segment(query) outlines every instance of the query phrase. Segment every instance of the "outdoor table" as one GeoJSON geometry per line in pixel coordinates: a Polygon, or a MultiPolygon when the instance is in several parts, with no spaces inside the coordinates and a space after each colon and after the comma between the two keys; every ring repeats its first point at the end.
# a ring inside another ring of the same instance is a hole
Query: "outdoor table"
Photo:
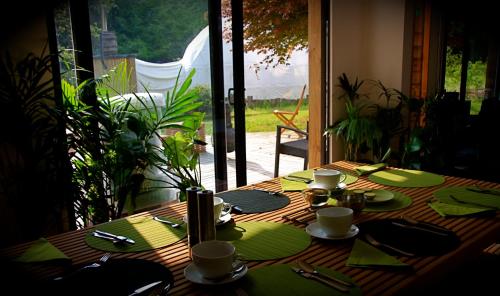
{"type": "MultiPolygon", "coordinates": [[[[357,182],[351,184],[348,188],[367,188],[396,190],[405,194],[413,199],[412,205],[401,210],[382,212],[364,212],[354,217],[354,224],[375,219],[398,218],[406,214],[418,220],[428,222],[445,227],[455,232],[461,240],[460,247],[442,256],[411,257],[396,257],[401,261],[412,266],[415,271],[410,273],[393,270],[354,268],[345,265],[351,251],[352,241],[329,242],[314,238],[307,249],[296,255],[280,259],[260,261],[250,261],[246,264],[250,270],[274,264],[292,263],[299,259],[305,260],[312,264],[333,269],[350,276],[361,288],[364,295],[385,295],[402,294],[416,287],[421,287],[434,282],[449,271],[454,269],[478,256],[481,251],[500,237],[500,211],[489,217],[471,217],[443,218],[426,204],[433,192],[443,187],[476,185],[491,188],[500,188],[500,184],[483,181],[446,176],[443,185],[421,188],[399,188],[372,183],[366,176],[360,176],[357,182]]],[[[168,267],[173,273],[175,280],[171,295],[203,294],[210,293],[211,289],[189,282],[183,275],[184,269],[190,262],[186,238],[178,242],[163,248],[135,253],[112,253],[113,258],[139,258],[158,262],[168,267]]],[[[89,247],[84,241],[88,228],[47,237],[50,242],[72,259],[73,264],[80,264],[97,260],[106,252],[89,247]]],[[[288,206],[274,211],[255,214],[231,214],[235,222],[256,221],[271,221],[295,225],[303,229],[306,225],[296,224],[292,221],[285,221],[282,217],[307,206],[300,192],[284,192],[291,200],[288,206]]],[[[135,215],[139,216],[148,214],[165,216],[182,219],[186,212],[186,203],[179,203],[135,215]]],[[[239,188],[244,189],[256,188],[276,191],[281,190],[279,178],[275,178],[260,183],[239,188]]],[[[12,258],[18,256],[32,244],[25,243],[0,250],[0,255],[12,258]]],[[[327,168],[332,168],[353,173],[357,163],[342,161],[323,166],[327,168]]],[[[57,267],[39,264],[36,271],[47,278],[59,275],[60,271],[57,267]]]]}

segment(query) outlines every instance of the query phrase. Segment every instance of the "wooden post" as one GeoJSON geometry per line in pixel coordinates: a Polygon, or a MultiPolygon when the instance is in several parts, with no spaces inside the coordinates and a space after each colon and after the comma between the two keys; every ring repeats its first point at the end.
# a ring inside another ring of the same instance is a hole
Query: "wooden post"
{"type": "Polygon", "coordinates": [[[326,120],[325,109],[326,75],[326,61],[327,55],[325,43],[325,28],[324,19],[327,12],[322,0],[308,0],[308,32],[309,54],[309,134],[308,141],[309,167],[315,167],[319,166],[325,162],[325,143],[323,135],[326,120]]]}

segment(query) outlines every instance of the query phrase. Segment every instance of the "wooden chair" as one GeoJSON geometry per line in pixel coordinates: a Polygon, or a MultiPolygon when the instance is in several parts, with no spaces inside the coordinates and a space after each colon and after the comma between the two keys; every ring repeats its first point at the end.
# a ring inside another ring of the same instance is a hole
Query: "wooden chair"
{"type": "Polygon", "coordinates": [[[308,165],[308,133],[301,130],[288,126],[278,125],[276,132],[276,141],[275,162],[274,177],[277,177],[279,172],[279,168],[280,154],[290,155],[304,158],[304,170],[306,170],[308,165]],[[283,129],[287,129],[299,134],[305,138],[299,138],[301,139],[281,143],[281,133],[283,129]]]}
{"type": "MultiPolygon", "coordinates": [[[[287,126],[295,129],[300,130],[294,122],[295,117],[298,115],[301,106],[303,101],[306,88],[305,84],[302,90],[301,95],[297,103],[296,108],[294,112],[286,111],[275,110],[274,109],[273,114],[287,126]]],[[[299,133],[297,133],[301,138],[303,135],[299,133]]],[[[283,130],[283,128],[280,132],[280,134],[283,130]]]]}

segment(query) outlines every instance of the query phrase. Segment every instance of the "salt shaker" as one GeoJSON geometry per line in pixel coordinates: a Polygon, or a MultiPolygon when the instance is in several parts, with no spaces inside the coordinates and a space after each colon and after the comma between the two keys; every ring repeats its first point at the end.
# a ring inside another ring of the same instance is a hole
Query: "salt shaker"
{"type": "Polygon", "coordinates": [[[199,234],[199,238],[200,242],[211,240],[215,240],[216,230],[214,216],[214,205],[213,192],[210,190],[197,191],[198,200],[199,234]]]}

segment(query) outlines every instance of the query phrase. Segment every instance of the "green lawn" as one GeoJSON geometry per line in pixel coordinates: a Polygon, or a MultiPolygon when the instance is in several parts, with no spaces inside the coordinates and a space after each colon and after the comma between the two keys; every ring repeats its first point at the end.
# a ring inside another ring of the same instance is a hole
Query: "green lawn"
{"type": "MultiPolygon", "coordinates": [[[[264,103],[259,106],[247,107],[245,112],[246,118],[245,124],[247,132],[269,132],[276,131],[276,126],[283,123],[273,114],[273,110],[294,111],[296,104],[284,103],[278,106],[272,106],[269,104],[264,103]]],[[[305,130],[309,116],[308,104],[305,100],[299,112],[294,121],[300,129],[305,130]]],[[[212,124],[211,120],[206,120],[205,125],[207,134],[212,134],[212,124]]],[[[232,113],[233,126],[234,128],[234,113],[232,113]]]]}

